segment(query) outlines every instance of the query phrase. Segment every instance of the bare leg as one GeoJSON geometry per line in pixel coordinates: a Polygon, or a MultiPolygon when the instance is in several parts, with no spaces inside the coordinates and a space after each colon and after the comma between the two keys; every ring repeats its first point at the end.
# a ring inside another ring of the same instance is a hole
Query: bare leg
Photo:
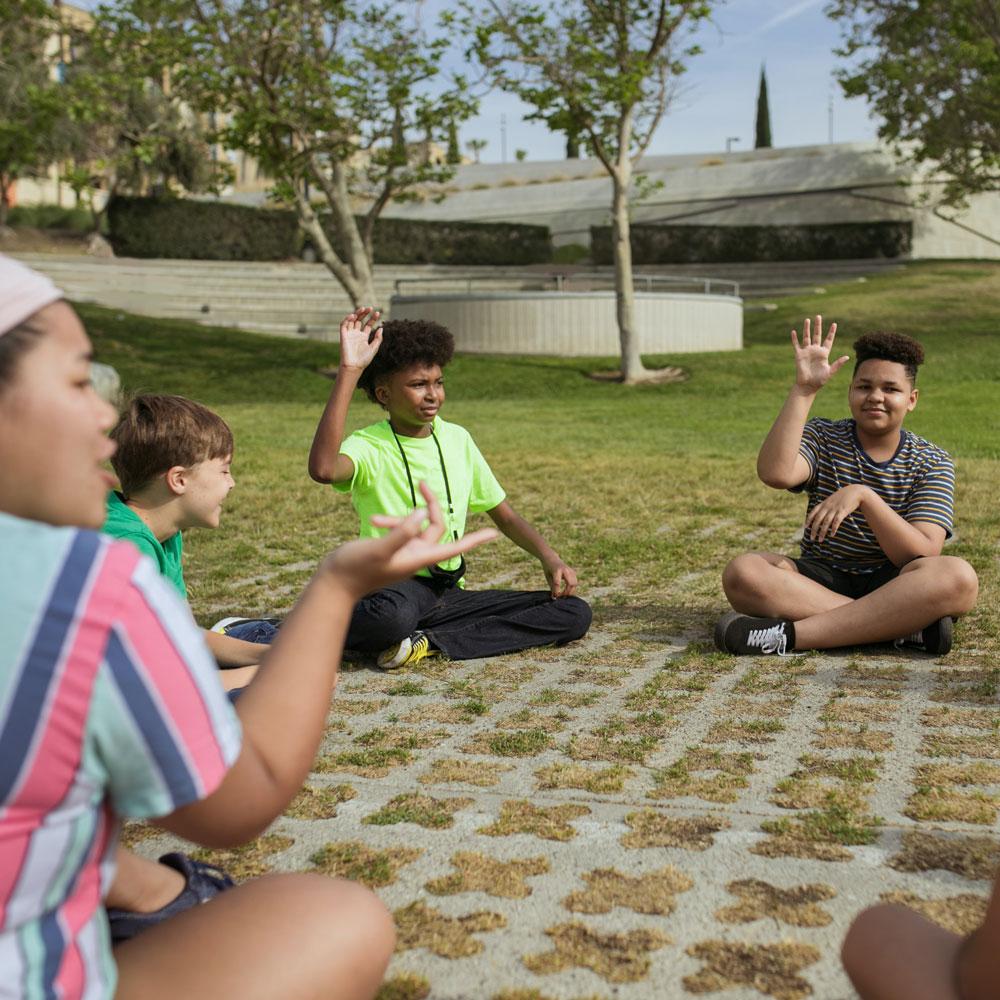
{"type": "Polygon", "coordinates": [[[828,611],[795,619],[796,649],[817,649],[893,640],[913,633],[946,615],[955,617],[965,613],[974,606],[978,591],[978,581],[971,565],[956,557],[940,556],[917,559],[905,566],[898,577],[864,597],[828,611]]]}
{"type": "Polygon", "coordinates": [[[800,574],[794,562],[786,556],[770,552],[752,552],[734,558],[723,572],[723,587],[733,609],[747,615],[781,618],[791,620],[822,613],[853,603],[852,599],[841,595],[800,574]]]}
{"type": "Polygon", "coordinates": [[[150,929],[114,950],[119,972],[118,1000],[217,1000],[221,997],[259,1000],[370,1000],[378,989],[395,944],[395,931],[391,917],[376,896],[360,885],[319,875],[270,875],[238,887],[150,929]]]}
{"type": "Polygon", "coordinates": [[[959,1000],[954,983],[955,960],[962,938],[941,928],[905,907],[894,905],[882,905],[866,910],[853,922],[842,948],[842,958],[846,972],[863,1000],[959,1000]]]}
{"type": "Polygon", "coordinates": [[[143,913],[154,912],[174,900],[185,888],[185,878],[181,873],[170,867],[142,857],[120,846],[117,850],[115,878],[104,902],[105,907],[143,913]]]}

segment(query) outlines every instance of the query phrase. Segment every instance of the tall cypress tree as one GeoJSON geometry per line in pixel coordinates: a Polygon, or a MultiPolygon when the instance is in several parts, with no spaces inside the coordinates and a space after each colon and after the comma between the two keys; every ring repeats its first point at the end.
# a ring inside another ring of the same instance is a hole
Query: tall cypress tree
{"type": "Polygon", "coordinates": [[[755,148],[770,148],[772,143],[771,129],[767,85],[764,65],[762,65],[760,75],[755,128],[755,148]]]}
{"type": "Polygon", "coordinates": [[[450,121],[448,128],[448,140],[446,156],[446,164],[453,165],[461,164],[462,160],[458,137],[458,130],[455,121],[450,121]]]}

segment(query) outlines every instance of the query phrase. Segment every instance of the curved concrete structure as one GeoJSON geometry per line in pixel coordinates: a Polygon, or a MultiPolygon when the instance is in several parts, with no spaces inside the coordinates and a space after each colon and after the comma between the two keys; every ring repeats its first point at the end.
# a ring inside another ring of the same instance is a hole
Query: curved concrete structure
{"type": "MultiPolygon", "coordinates": [[[[426,319],[438,322],[454,333],[457,350],[472,353],[577,356],[616,356],[620,349],[613,291],[557,292],[482,292],[393,295],[390,315],[395,319],[426,319]]],[[[643,354],[665,354],[733,350],[742,348],[743,301],[738,296],[659,292],[636,292],[635,321],[643,354]]]]}

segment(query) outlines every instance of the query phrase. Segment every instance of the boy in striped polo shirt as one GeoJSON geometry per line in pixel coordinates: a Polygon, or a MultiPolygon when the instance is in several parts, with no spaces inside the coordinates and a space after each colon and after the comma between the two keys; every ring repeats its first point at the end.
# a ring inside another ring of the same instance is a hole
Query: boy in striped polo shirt
{"type": "Polygon", "coordinates": [[[735,612],[725,615],[715,627],[717,647],[734,654],[776,654],[894,640],[942,656],[951,649],[952,619],[974,607],[979,582],[972,567],[960,558],[940,555],[945,541],[952,534],[954,466],[948,453],[903,428],[904,417],[917,405],[916,375],[925,355],[919,342],[895,333],[870,333],[855,341],[856,363],[848,394],[851,417],[836,421],[808,417],[817,393],[849,360],[846,355],[829,362],[837,324],[823,337],[821,316],[805,320],[802,340],[793,329],[796,381],[760,450],[756,469],[766,485],[809,495],[800,559],[771,552],[749,552],[730,561],[722,575],[725,592],[735,612]]]}

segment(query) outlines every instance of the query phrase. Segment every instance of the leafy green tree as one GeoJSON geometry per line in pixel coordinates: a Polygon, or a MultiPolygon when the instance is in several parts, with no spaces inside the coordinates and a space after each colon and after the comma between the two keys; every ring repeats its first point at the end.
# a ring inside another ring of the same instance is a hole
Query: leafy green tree
{"type": "Polygon", "coordinates": [[[473,155],[475,163],[480,163],[480,157],[481,153],[488,145],[488,141],[483,139],[476,138],[467,141],[466,146],[473,155]]]}
{"type": "Polygon", "coordinates": [[[21,177],[38,176],[60,155],[60,137],[57,127],[61,113],[59,83],[53,78],[54,56],[49,53],[49,42],[58,32],[59,24],[52,10],[44,0],[0,0],[0,225],[5,227],[13,185],[21,177]]]}
{"type": "Polygon", "coordinates": [[[635,169],[665,114],[678,76],[685,70],[685,60],[700,51],[689,40],[689,31],[710,15],[712,0],[544,0],[486,0],[480,4],[464,0],[465,21],[472,34],[472,50],[498,86],[517,95],[533,109],[528,118],[545,122],[550,128],[579,136],[591,154],[599,160],[611,178],[612,237],[622,376],[626,383],[641,382],[646,374],[634,328],[634,298],[628,205],[635,169]]]}
{"type": "Polygon", "coordinates": [[[388,203],[415,197],[418,185],[451,177],[454,167],[428,161],[426,139],[446,142],[450,123],[464,121],[475,109],[462,78],[444,81],[439,67],[450,42],[444,35],[430,36],[416,20],[419,4],[350,0],[115,0],[115,17],[148,33],[149,43],[172,69],[171,87],[192,109],[216,116],[220,143],[254,156],[267,176],[275,179],[275,195],[296,207],[300,222],[321,259],[356,304],[374,302],[373,245],[375,221],[388,203]],[[331,239],[323,215],[328,216],[335,237],[331,239]]]}
{"type": "Polygon", "coordinates": [[[756,108],[755,131],[755,149],[770,148],[772,144],[772,139],[766,75],[763,65],[760,72],[758,99],[756,108]]]}
{"type": "Polygon", "coordinates": [[[838,76],[847,97],[864,97],[882,121],[878,136],[895,147],[900,156],[914,163],[940,167],[946,176],[941,199],[946,203],[960,205],[970,193],[1000,189],[1000,2],[993,0],[833,0],[826,12],[843,23],[844,44],[837,53],[853,61],[838,76]]]}

